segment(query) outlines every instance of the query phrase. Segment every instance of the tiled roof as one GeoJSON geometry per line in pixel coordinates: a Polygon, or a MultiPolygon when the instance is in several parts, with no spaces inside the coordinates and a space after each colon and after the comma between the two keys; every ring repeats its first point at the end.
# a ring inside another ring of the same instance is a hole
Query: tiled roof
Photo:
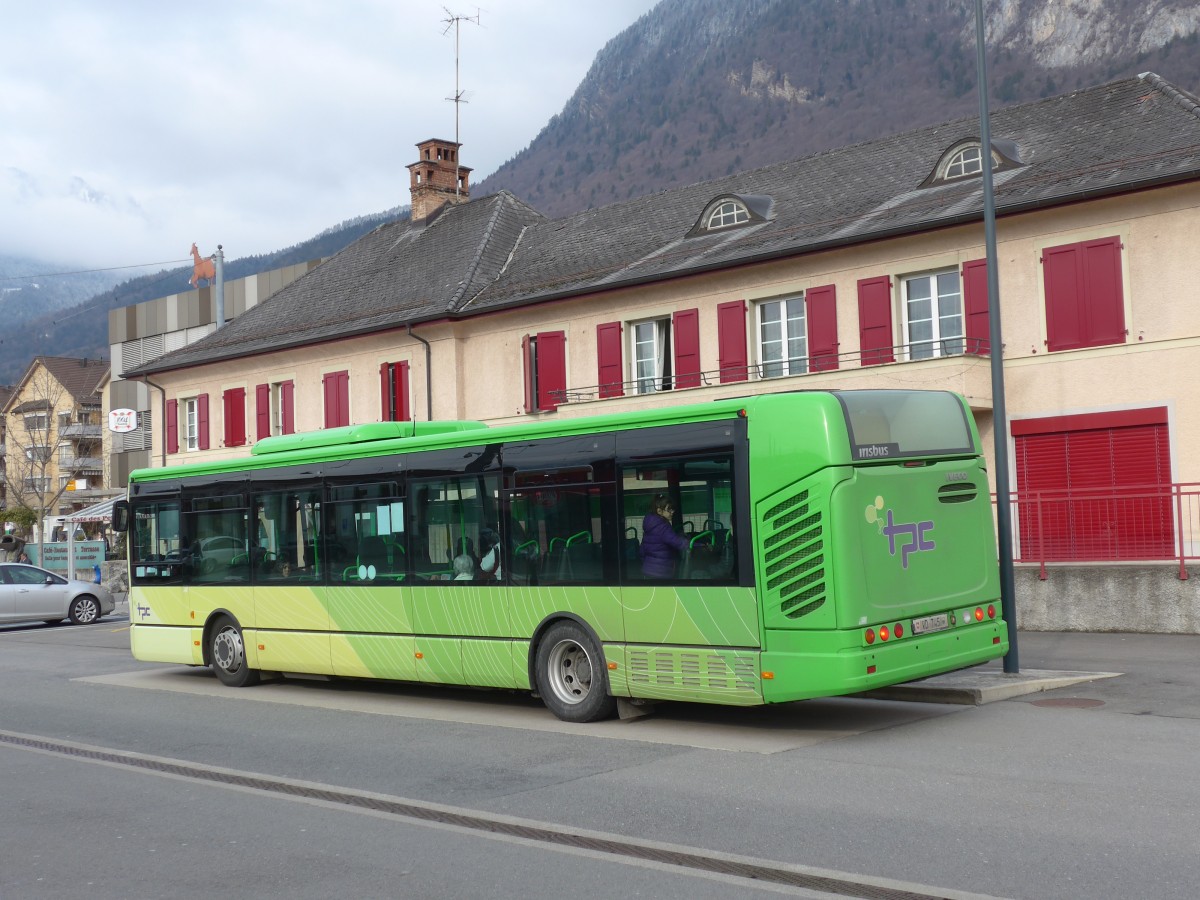
{"type": "Polygon", "coordinates": [[[503,193],[444,209],[429,224],[396,223],[384,224],[206,338],[131,371],[148,373],[397,327],[449,314],[499,275],[524,227],[542,216],[509,194],[503,193]]]}
{"type": "MultiPolygon", "coordinates": [[[[673,277],[981,219],[982,179],[974,178],[922,187],[948,148],[965,138],[978,138],[978,118],[963,119],[591,210],[558,220],[547,220],[506,192],[447,209],[427,226],[384,225],[209,338],[158,359],[139,370],[148,373],[389,328],[673,277]],[[768,221],[694,237],[686,237],[710,199],[727,194],[771,197],[768,221]]],[[[1029,104],[995,111],[990,118],[993,141],[1013,144],[1021,165],[994,175],[996,209],[999,215],[1200,177],[1200,103],[1195,96],[1149,74],[1029,104]]]]}
{"type": "Polygon", "coordinates": [[[34,359],[33,366],[40,362],[56,379],[77,403],[91,402],[99,403],[102,399],[97,389],[99,384],[109,369],[109,361],[102,359],[92,359],[42,356],[34,359]]]}

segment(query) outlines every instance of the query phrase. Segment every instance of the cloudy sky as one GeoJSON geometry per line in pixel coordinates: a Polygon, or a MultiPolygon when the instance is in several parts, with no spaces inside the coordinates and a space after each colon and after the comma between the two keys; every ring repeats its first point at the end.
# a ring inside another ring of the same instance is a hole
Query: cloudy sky
{"type": "Polygon", "coordinates": [[[489,0],[487,5],[391,0],[223,0],[186,4],[147,0],[0,0],[0,253],[74,265],[115,266],[183,260],[194,241],[206,255],[222,243],[228,260],[301,242],[332,224],[409,202],[407,164],[416,160],[416,141],[454,134],[455,38],[445,21],[451,14],[480,18],[460,25],[459,87],[468,102],[461,107],[462,160],[480,180],[525,147],[570,97],[601,47],[654,5],[655,0],[489,0]]]}

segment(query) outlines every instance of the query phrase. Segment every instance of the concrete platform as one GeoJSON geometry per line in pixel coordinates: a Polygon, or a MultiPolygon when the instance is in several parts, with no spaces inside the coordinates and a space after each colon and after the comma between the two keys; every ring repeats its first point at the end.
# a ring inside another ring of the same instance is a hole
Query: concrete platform
{"type": "Polygon", "coordinates": [[[877,699],[968,705],[978,705],[1119,676],[1120,672],[1095,672],[1024,669],[1018,673],[1008,674],[999,669],[989,668],[976,668],[945,674],[864,693],[859,696],[877,699]]]}

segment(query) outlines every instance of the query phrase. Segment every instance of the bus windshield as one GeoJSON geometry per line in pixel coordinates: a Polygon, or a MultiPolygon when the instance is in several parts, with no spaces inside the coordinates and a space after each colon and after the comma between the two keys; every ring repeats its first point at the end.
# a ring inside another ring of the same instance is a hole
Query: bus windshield
{"type": "Polygon", "coordinates": [[[856,461],[869,461],[937,454],[975,453],[971,432],[962,403],[950,392],[887,390],[864,390],[837,394],[845,412],[851,447],[851,456],[856,461]]]}

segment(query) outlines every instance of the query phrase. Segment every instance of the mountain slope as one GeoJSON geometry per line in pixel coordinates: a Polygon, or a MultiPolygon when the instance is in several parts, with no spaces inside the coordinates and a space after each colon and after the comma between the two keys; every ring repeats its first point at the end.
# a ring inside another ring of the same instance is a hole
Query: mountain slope
{"type": "MultiPolygon", "coordinates": [[[[477,195],[506,188],[549,215],[557,216],[646,194],[970,114],[978,110],[973,4],[950,0],[665,0],[604,47],[572,99],[525,150],[476,185],[477,195]]],[[[1103,4],[1050,0],[988,0],[990,102],[997,105],[1028,101],[1151,70],[1186,87],[1200,86],[1199,4],[1160,0],[1107,0],[1103,4]]]]}

